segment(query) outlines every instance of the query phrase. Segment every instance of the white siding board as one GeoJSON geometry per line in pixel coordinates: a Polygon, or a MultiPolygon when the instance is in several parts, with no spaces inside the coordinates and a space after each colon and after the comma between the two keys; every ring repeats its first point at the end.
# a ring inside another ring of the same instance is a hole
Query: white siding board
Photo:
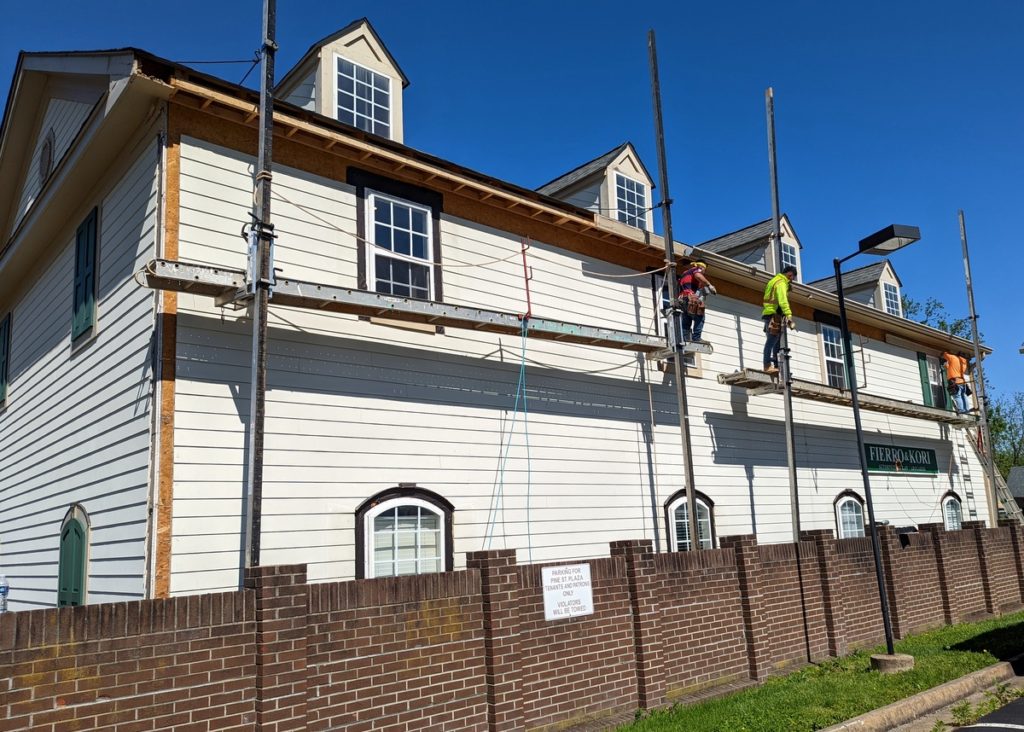
{"type": "MultiPolygon", "coordinates": [[[[307,562],[314,581],[353,576],[355,509],[372,494],[406,481],[439,493],[455,505],[455,556],[490,545],[516,547],[522,560],[542,561],[607,555],[609,541],[629,537],[666,538],[662,506],[684,483],[672,380],[629,353],[532,339],[527,345],[528,422],[518,415],[504,470],[502,523],[490,529],[500,464],[510,429],[521,354],[519,337],[450,329],[442,335],[384,326],[345,315],[275,308],[271,316],[263,512],[263,562],[307,562]]],[[[176,391],[174,593],[235,587],[238,578],[240,511],[249,387],[250,337],[244,314],[222,313],[206,298],[183,294],[179,300],[178,382],[176,391]]],[[[760,365],[764,339],[758,305],[713,298],[705,332],[717,349],[701,359],[703,378],[690,380],[695,486],[714,501],[717,536],[756,531],[761,542],[789,541],[791,534],[781,399],[718,385],[717,374],[760,365]]],[[[275,185],[291,203],[274,201],[281,276],[354,286],[357,278],[356,199],[351,187],[286,168],[275,172],[275,185]]],[[[530,289],[535,316],[655,333],[659,326],[649,276],[618,279],[625,270],[533,241],[526,258],[533,271],[530,289]]],[[[237,231],[251,204],[251,158],[203,143],[186,140],[182,147],[182,258],[241,267],[245,252],[237,231]]],[[[525,310],[520,237],[443,213],[440,220],[445,301],[509,311],[525,310]]],[[[798,475],[805,528],[834,528],[833,501],[841,490],[861,486],[849,408],[797,400],[798,475]]],[[[950,479],[941,476],[873,476],[879,517],[900,524],[928,520],[950,479]]],[[[915,352],[865,339],[858,369],[869,392],[919,402],[921,398],[915,352]]],[[[870,440],[929,446],[945,461],[953,454],[945,430],[932,423],[867,412],[863,421],[870,440]]],[[[791,336],[797,377],[822,381],[819,325],[802,321],[791,336]]]]}
{"type": "Polygon", "coordinates": [[[53,261],[12,310],[11,377],[8,405],[0,415],[0,534],[4,568],[17,590],[11,594],[14,609],[55,604],[59,528],[71,504],[82,503],[90,519],[87,597],[89,603],[143,596],[150,444],[150,342],[153,294],[135,284],[130,275],[153,256],[157,205],[157,150],[152,137],[125,155],[128,164],[99,203],[97,298],[97,326],[92,341],[71,348],[70,337],[75,221],[69,221],[65,242],[53,261]]]}

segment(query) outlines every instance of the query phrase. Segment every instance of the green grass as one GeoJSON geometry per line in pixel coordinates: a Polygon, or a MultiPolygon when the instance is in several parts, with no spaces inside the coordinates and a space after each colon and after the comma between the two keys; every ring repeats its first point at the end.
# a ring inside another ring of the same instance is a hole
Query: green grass
{"type": "Polygon", "coordinates": [[[661,732],[671,730],[690,732],[800,732],[821,729],[880,707],[1024,652],[1024,616],[1023,612],[983,622],[950,626],[908,638],[896,644],[896,651],[915,656],[915,668],[909,672],[884,676],[870,670],[869,655],[885,649],[864,650],[843,658],[808,667],[730,696],[698,704],[656,711],[632,724],[619,728],[624,732],[661,732]]]}

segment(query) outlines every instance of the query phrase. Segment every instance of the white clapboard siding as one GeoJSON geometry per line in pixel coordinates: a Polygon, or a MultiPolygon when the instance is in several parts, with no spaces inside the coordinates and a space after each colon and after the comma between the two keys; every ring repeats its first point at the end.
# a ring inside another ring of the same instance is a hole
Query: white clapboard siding
{"type": "MultiPolygon", "coordinates": [[[[632,537],[648,537],[667,548],[664,505],[685,484],[673,379],[633,353],[532,339],[526,343],[526,401],[514,410],[522,356],[520,337],[448,328],[443,334],[390,326],[339,314],[274,307],[270,321],[261,562],[305,562],[314,581],[354,576],[355,511],[368,497],[404,482],[441,494],[454,505],[455,566],[463,566],[465,551],[512,546],[522,562],[607,556],[609,541],[632,537]]],[[[172,593],[230,589],[238,583],[251,340],[246,311],[220,311],[204,296],[180,295],[178,316],[172,593]]],[[[705,331],[716,351],[700,358],[701,376],[688,379],[695,487],[714,503],[716,536],[756,532],[761,542],[785,542],[792,537],[781,396],[757,396],[717,383],[718,374],[761,365],[764,340],[759,306],[720,297],[712,298],[705,331]]],[[[275,171],[276,264],[285,276],[351,287],[357,284],[356,196],[351,186],[283,167],[275,171]]],[[[650,276],[620,278],[627,270],[531,241],[526,254],[534,316],[635,331],[659,332],[650,276]]],[[[251,205],[252,158],[189,138],[182,145],[181,258],[228,266],[243,267],[245,246],[238,233],[251,205]]],[[[519,312],[526,310],[521,237],[442,213],[440,227],[445,302],[519,312]]],[[[834,501],[845,488],[860,491],[860,473],[849,407],[796,400],[798,476],[804,528],[835,528],[834,501]]],[[[901,526],[935,519],[954,453],[947,428],[925,421],[864,412],[867,441],[918,445],[937,450],[940,476],[872,476],[879,518],[901,526]]],[[[913,401],[921,400],[916,353],[887,344],[858,338],[858,370],[867,392],[913,401]]],[[[791,337],[794,372],[800,379],[823,381],[819,324],[801,321],[791,337]]]]}
{"type": "Polygon", "coordinates": [[[8,400],[0,418],[0,564],[12,583],[12,607],[24,609],[56,604],[59,531],[70,506],[82,505],[90,522],[86,591],[89,603],[143,596],[150,450],[151,393],[150,340],[153,329],[153,293],[135,283],[131,275],[153,256],[157,218],[157,146],[152,135],[125,156],[126,161],[99,205],[96,336],[72,348],[70,334],[76,221],[69,221],[59,253],[13,310],[8,400]]]}
{"type": "Polygon", "coordinates": [[[38,195],[44,182],[40,176],[40,154],[50,131],[53,130],[54,144],[51,170],[56,168],[89,115],[92,108],[90,104],[53,98],[49,100],[35,141],[34,149],[28,163],[15,217],[16,224],[29,209],[38,195]]]}

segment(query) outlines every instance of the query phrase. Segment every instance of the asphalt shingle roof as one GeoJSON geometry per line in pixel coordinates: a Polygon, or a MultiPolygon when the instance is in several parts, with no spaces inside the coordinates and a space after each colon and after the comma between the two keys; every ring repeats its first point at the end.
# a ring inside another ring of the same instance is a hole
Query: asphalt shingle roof
{"type": "Polygon", "coordinates": [[[772,219],[768,219],[733,232],[696,245],[700,249],[714,253],[724,253],[737,247],[768,238],[772,233],[772,219]]]}
{"type": "MultiPolygon", "coordinates": [[[[877,283],[886,265],[886,261],[881,261],[853,270],[843,273],[842,280],[844,289],[853,289],[868,284],[877,283]]],[[[834,294],[837,290],[834,277],[831,276],[807,283],[808,285],[834,294]]]]}
{"type": "Polygon", "coordinates": [[[624,142],[615,148],[588,162],[537,188],[537,192],[546,195],[553,195],[592,174],[607,167],[630,143],[624,142]]]}

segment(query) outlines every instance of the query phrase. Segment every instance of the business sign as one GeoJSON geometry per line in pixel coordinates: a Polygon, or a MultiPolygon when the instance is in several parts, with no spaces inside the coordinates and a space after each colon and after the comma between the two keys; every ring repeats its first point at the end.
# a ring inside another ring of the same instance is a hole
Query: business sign
{"type": "Polygon", "coordinates": [[[575,565],[542,567],[542,580],[545,614],[545,620],[556,620],[592,614],[594,611],[589,563],[575,565]]]}
{"type": "Polygon", "coordinates": [[[929,474],[938,474],[938,467],[936,452],[930,449],[892,445],[882,445],[868,443],[864,445],[869,472],[929,474]]]}

